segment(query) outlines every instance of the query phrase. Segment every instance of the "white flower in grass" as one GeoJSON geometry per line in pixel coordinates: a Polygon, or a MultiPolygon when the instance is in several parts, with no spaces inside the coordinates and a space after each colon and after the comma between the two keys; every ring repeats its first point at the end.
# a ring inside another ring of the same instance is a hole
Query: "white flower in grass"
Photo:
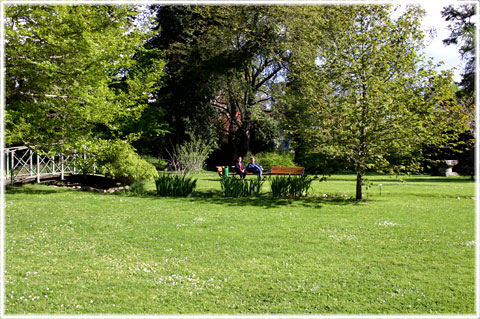
{"type": "Polygon", "coordinates": [[[375,224],[382,227],[397,226],[399,226],[399,224],[394,222],[384,221],[382,222],[376,222],[375,224]]]}
{"type": "Polygon", "coordinates": [[[323,198],[327,198],[328,196],[328,194],[323,194],[322,196],[323,198]]]}
{"type": "Polygon", "coordinates": [[[475,241],[469,241],[464,244],[468,247],[473,247],[475,245],[475,241]]]}

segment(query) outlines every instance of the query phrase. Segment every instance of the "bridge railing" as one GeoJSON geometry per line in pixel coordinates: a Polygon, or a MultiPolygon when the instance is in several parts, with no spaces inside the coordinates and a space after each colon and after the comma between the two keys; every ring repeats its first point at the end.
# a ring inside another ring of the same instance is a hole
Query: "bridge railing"
{"type": "MultiPolygon", "coordinates": [[[[63,179],[66,174],[78,174],[84,171],[87,161],[87,155],[73,154],[65,155],[61,154],[51,155],[40,154],[33,149],[25,146],[5,148],[3,154],[4,166],[3,179],[5,184],[10,184],[28,181],[33,181],[40,182],[41,178],[56,177],[63,179]]],[[[95,173],[95,167],[91,167],[87,170],[95,173]]]]}

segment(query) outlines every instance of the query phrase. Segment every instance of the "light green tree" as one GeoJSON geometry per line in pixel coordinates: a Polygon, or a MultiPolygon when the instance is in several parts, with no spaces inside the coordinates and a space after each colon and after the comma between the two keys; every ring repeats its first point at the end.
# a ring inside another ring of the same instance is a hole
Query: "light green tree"
{"type": "Polygon", "coordinates": [[[137,18],[139,12],[137,7],[122,5],[18,5],[6,5],[5,36],[6,90],[5,136],[7,145],[21,143],[29,146],[60,144],[66,149],[76,149],[102,138],[131,140],[139,136],[137,132],[127,135],[122,131],[123,123],[131,122],[139,117],[155,84],[160,82],[163,64],[161,59],[148,66],[135,64],[134,56],[141,54],[144,49],[143,44],[150,35],[137,18]]]}
{"type": "Polygon", "coordinates": [[[315,63],[299,66],[292,75],[293,80],[287,90],[284,113],[287,131],[312,149],[327,155],[332,160],[341,160],[349,164],[357,174],[356,199],[362,200],[362,183],[366,172],[372,170],[411,170],[417,168],[425,145],[445,145],[465,129],[465,120],[456,103],[451,72],[438,73],[422,54],[424,35],[420,27],[422,11],[418,6],[408,6],[398,19],[392,18],[392,7],[381,5],[362,5],[358,6],[337,6],[330,17],[342,22],[331,28],[325,24],[315,63]]]}

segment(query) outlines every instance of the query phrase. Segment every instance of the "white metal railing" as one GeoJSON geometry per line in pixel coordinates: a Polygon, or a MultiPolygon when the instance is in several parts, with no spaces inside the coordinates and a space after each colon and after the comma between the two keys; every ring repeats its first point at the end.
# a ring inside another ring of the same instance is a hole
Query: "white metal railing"
{"type": "MultiPolygon", "coordinates": [[[[87,161],[87,155],[73,154],[66,155],[60,154],[56,154],[52,156],[39,154],[32,148],[24,146],[4,148],[3,152],[4,168],[3,176],[4,184],[13,184],[31,180],[33,181],[40,182],[42,178],[51,177],[60,177],[63,181],[65,174],[77,174],[82,172],[80,163],[83,162],[83,170],[85,170],[85,164],[87,161]]],[[[87,169],[95,174],[95,167],[87,169]]]]}

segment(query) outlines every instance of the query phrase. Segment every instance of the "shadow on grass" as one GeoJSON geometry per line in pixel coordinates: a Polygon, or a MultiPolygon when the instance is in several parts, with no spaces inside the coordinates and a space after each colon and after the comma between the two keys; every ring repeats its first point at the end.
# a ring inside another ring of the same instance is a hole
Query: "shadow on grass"
{"type": "MultiPolygon", "coordinates": [[[[414,182],[417,183],[472,183],[475,181],[467,176],[451,177],[443,177],[439,176],[435,177],[426,176],[422,177],[410,176],[404,176],[396,178],[394,177],[389,178],[381,175],[375,176],[366,176],[366,179],[373,183],[381,182],[388,183],[399,183],[406,184],[414,182]]],[[[348,178],[337,177],[331,176],[333,177],[327,177],[327,182],[331,181],[350,182],[355,183],[355,178],[348,179],[348,178]]]]}
{"type": "Polygon", "coordinates": [[[406,182],[422,182],[426,183],[430,182],[435,183],[474,183],[474,179],[468,178],[466,177],[462,178],[442,177],[424,178],[420,178],[412,177],[414,178],[410,178],[406,179],[406,182]]]}
{"type": "MultiPolygon", "coordinates": [[[[314,196],[295,198],[275,198],[268,194],[263,194],[260,196],[255,196],[239,198],[225,197],[221,191],[217,190],[195,191],[191,196],[186,198],[182,197],[169,197],[157,196],[155,191],[146,191],[141,194],[137,194],[126,192],[118,192],[111,194],[101,194],[93,192],[87,192],[101,196],[116,196],[142,198],[151,200],[174,199],[186,200],[195,203],[213,204],[230,206],[235,207],[258,207],[268,209],[289,206],[299,206],[313,208],[320,208],[327,205],[358,205],[365,202],[356,202],[353,198],[346,198],[342,196],[332,196],[325,198],[314,196]]],[[[72,188],[54,187],[50,189],[40,189],[22,186],[10,186],[6,187],[6,194],[19,194],[42,195],[57,194],[61,192],[71,192],[72,188]]],[[[368,200],[370,203],[372,200],[368,200]]]]}
{"type": "Polygon", "coordinates": [[[72,190],[69,188],[63,188],[57,187],[50,189],[39,189],[28,187],[23,186],[25,185],[10,185],[5,187],[5,194],[21,194],[38,195],[57,194],[61,192],[67,192],[72,190]]]}
{"type": "Polygon", "coordinates": [[[352,199],[340,197],[323,198],[319,197],[282,198],[274,198],[267,195],[238,198],[224,197],[220,191],[211,191],[207,192],[197,192],[187,199],[193,202],[222,205],[237,207],[244,207],[249,206],[265,208],[267,209],[288,206],[300,206],[312,208],[320,208],[326,205],[354,205],[359,203],[352,199]]]}

